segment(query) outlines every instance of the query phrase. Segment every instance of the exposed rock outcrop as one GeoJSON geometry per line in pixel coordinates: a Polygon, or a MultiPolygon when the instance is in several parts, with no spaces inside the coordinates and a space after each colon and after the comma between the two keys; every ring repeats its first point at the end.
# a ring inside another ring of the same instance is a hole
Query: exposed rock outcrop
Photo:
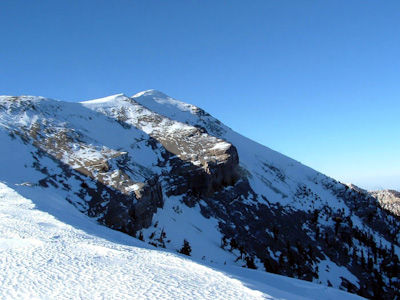
{"type": "Polygon", "coordinates": [[[382,207],[387,210],[400,217],[400,192],[393,190],[380,190],[378,191],[369,191],[370,194],[377,199],[382,207]]]}
{"type": "Polygon", "coordinates": [[[143,228],[147,228],[151,225],[153,214],[156,212],[157,208],[162,208],[164,203],[163,200],[162,189],[157,177],[150,179],[137,190],[136,191],[136,200],[134,200],[130,213],[132,217],[134,224],[135,232],[143,228]]]}
{"type": "Polygon", "coordinates": [[[210,196],[224,187],[234,184],[238,178],[237,168],[239,163],[239,157],[236,149],[232,144],[208,134],[200,128],[176,121],[157,113],[151,111],[142,105],[124,95],[118,95],[111,101],[107,98],[82,103],[87,107],[129,125],[144,131],[155,140],[165,149],[164,156],[164,166],[167,162],[171,169],[164,169],[165,179],[168,183],[166,190],[167,195],[181,195],[187,192],[194,197],[210,196]]]}
{"type": "Polygon", "coordinates": [[[171,160],[172,168],[168,175],[168,181],[167,194],[174,195],[181,195],[187,193],[192,196],[198,198],[211,196],[216,192],[221,190],[225,187],[230,186],[235,184],[239,177],[238,172],[238,165],[239,161],[237,151],[235,147],[231,145],[226,149],[220,149],[218,154],[214,153],[215,159],[206,161],[201,165],[178,159],[171,160]]]}

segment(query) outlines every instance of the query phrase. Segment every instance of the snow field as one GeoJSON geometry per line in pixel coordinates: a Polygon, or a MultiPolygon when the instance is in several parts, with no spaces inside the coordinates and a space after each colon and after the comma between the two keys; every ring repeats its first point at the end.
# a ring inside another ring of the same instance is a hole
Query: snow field
{"type": "Polygon", "coordinates": [[[224,274],[182,258],[177,255],[111,243],[56,220],[53,216],[35,209],[31,201],[24,198],[4,185],[0,183],[0,209],[1,213],[0,228],[1,235],[0,244],[0,280],[2,284],[0,288],[0,298],[5,299],[264,299],[262,293],[245,287],[239,280],[230,278],[224,274]]]}

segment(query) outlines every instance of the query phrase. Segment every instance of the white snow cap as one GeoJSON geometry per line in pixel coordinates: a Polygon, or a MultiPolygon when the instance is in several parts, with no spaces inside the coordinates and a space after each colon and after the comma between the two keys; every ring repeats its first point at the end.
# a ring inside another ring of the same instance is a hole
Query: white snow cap
{"type": "Polygon", "coordinates": [[[169,96],[157,90],[153,89],[149,89],[138,93],[133,96],[133,98],[137,97],[146,96],[150,96],[160,98],[170,98],[169,96]]]}

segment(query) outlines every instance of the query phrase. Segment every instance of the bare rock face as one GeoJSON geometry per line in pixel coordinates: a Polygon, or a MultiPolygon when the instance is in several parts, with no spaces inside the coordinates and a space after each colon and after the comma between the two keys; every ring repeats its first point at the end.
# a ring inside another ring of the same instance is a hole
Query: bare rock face
{"type": "Polygon", "coordinates": [[[178,159],[171,159],[172,167],[167,179],[169,183],[167,189],[167,194],[172,195],[181,195],[187,193],[195,198],[208,197],[212,196],[215,192],[219,191],[225,187],[234,185],[238,178],[238,166],[239,160],[236,148],[231,145],[225,149],[221,149],[217,155],[214,152],[215,158],[204,163],[204,165],[195,164],[178,159]]]}
{"type": "Polygon", "coordinates": [[[156,212],[157,208],[162,208],[164,203],[163,200],[162,189],[160,184],[157,178],[152,178],[147,181],[136,193],[136,200],[132,206],[131,211],[131,216],[134,223],[134,232],[143,228],[147,228],[151,225],[153,214],[156,212]]]}
{"type": "Polygon", "coordinates": [[[369,193],[378,200],[381,206],[385,209],[389,211],[398,216],[400,216],[400,192],[393,190],[380,190],[378,191],[370,191],[369,193]]]}
{"type": "Polygon", "coordinates": [[[161,145],[164,149],[164,162],[161,162],[164,166],[168,164],[170,168],[163,168],[164,180],[169,183],[165,186],[167,195],[181,195],[187,193],[194,197],[210,196],[224,187],[232,185],[237,181],[238,177],[237,169],[239,162],[238,152],[233,145],[223,140],[208,134],[200,128],[179,122],[152,111],[128,97],[121,95],[111,101],[107,98],[82,103],[88,108],[104,114],[120,122],[122,126],[135,127],[145,132],[161,145]]]}

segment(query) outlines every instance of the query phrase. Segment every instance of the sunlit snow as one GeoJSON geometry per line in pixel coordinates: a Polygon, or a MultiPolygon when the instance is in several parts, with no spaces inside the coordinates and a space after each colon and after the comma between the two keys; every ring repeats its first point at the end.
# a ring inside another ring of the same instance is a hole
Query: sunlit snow
{"type": "Polygon", "coordinates": [[[2,299],[357,299],[358,297],[336,290],[310,283],[256,271],[232,267],[220,267],[221,271],[166,251],[149,250],[147,245],[133,238],[98,225],[77,211],[64,200],[51,195],[37,203],[25,198],[4,184],[0,182],[0,283],[0,294],[2,299]],[[63,222],[52,216],[52,206],[63,211],[63,222]],[[47,212],[40,210],[47,201],[53,202],[47,212]]]}

